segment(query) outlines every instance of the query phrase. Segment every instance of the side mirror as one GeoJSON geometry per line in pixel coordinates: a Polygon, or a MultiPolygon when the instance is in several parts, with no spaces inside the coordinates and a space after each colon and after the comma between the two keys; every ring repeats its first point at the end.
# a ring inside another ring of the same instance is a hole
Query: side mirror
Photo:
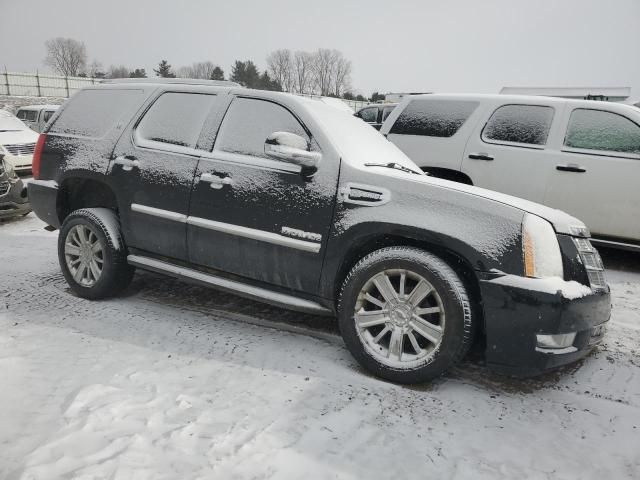
{"type": "Polygon", "coordinates": [[[308,150],[309,147],[306,140],[300,136],[289,132],[275,132],[267,137],[264,146],[264,150],[267,155],[272,158],[301,166],[304,174],[308,175],[314,173],[321,158],[320,152],[313,152],[308,150]]]}

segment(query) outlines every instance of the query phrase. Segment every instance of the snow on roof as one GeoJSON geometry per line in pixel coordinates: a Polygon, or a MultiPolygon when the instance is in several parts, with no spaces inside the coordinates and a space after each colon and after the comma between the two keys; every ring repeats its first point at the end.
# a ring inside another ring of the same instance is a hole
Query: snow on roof
{"type": "Polygon", "coordinates": [[[628,98],[631,94],[631,87],[503,87],[499,94],[514,94],[537,95],[553,96],[576,97],[596,96],[628,98]]]}

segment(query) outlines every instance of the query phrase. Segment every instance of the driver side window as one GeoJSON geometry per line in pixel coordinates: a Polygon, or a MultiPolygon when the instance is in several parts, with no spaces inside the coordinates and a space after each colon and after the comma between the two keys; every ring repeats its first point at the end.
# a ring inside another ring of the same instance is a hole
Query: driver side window
{"type": "Polygon", "coordinates": [[[223,120],[213,150],[259,157],[268,158],[264,151],[264,143],[268,136],[275,132],[289,132],[300,136],[310,143],[310,137],[297,119],[286,108],[267,100],[244,98],[235,98],[231,104],[223,120]]]}

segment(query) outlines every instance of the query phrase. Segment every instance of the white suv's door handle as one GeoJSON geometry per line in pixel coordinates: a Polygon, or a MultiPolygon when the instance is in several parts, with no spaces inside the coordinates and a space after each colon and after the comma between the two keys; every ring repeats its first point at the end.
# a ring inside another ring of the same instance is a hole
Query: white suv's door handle
{"type": "Polygon", "coordinates": [[[132,171],[133,168],[139,168],[140,164],[138,160],[121,156],[122,157],[117,157],[113,160],[114,165],[121,165],[123,171],[132,171]]]}
{"type": "Polygon", "coordinates": [[[200,182],[209,183],[211,188],[216,189],[220,189],[227,185],[233,185],[233,180],[228,176],[223,177],[218,175],[205,173],[200,176],[200,182]]]}

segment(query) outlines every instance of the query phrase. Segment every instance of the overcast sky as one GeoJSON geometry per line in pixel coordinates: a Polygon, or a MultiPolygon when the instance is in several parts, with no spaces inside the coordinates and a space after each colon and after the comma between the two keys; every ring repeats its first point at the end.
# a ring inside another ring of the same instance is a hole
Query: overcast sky
{"type": "Polygon", "coordinates": [[[0,0],[0,65],[11,71],[44,71],[44,41],[56,36],[70,37],[85,42],[90,60],[97,59],[107,68],[112,64],[147,68],[148,75],[160,59],[166,59],[175,67],[208,59],[220,65],[227,74],[234,59],[253,59],[261,69],[265,67],[265,57],[272,50],[282,48],[314,50],[319,47],[340,49],[353,63],[352,83],[355,90],[368,95],[373,91],[498,92],[502,86],[631,86],[633,98],[640,98],[640,0],[471,0],[429,1],[317,0],[313,2],[298,0],[271,0],[267,1],[161,0],[0,0]]]}

